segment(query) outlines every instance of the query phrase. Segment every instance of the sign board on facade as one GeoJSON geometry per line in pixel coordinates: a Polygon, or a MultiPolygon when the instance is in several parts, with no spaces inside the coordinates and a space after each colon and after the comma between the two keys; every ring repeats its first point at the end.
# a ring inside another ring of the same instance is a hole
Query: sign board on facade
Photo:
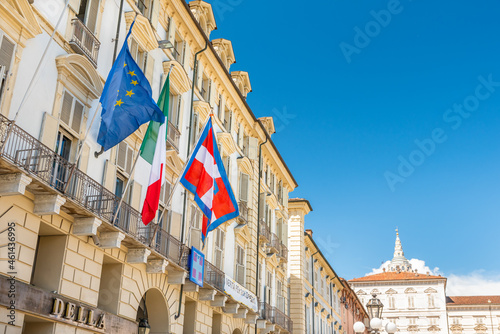
{"type": "Polygon", "coordinates": [[[189,256],[190,271],[189,280],[201,287],[203,287],[204,275],[204,270],[205,258],[203,253],[192,246],[190,257],[189,256]]]}
{"type": "Polygon", "coordinates": [[[224,288],[224,292],[232,297],[236,301],[241,303],[253,311],[258,313],[258,303],[256,295],[251,292],[242,286],[234,280],[226,275],[225,280],[224,288]]]}

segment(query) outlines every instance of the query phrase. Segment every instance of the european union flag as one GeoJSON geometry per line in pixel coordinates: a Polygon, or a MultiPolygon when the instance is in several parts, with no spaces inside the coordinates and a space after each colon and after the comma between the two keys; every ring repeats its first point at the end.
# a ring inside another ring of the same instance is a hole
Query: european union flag
{"type": "Polygon", "coordinates": [[[147,79],[131,55],[127,42],[135,21],[131,26],[121,50],[108,76],[100,101],[102,106],[101,123],[97,141],[106,150],[110,149],[122,141],[135,131],[143,124],[152,120],[163,124],[165,117],[163,113],[152,98],[152,92],[151,87],[147,79]]]}

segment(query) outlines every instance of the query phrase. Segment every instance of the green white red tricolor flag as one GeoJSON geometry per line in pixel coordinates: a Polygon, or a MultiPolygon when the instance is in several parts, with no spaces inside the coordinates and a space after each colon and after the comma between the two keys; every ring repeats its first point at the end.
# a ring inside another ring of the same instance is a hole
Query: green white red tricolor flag
{"type": "Polygon", "coordinates": [[[141,157],[151,164],[151,169],[149,181],[145,199],[142,211],[142,220],[145,225],[149,224],[155,217],[157,212],[159,203],[161,188],[164,183],[165,175],[167,126],[169,101],[169,76],[168,76],[160,94],[157,104],[165,116],[165,122],[161,123],[150,121],[147,131],[141,146],[141,157]]]}

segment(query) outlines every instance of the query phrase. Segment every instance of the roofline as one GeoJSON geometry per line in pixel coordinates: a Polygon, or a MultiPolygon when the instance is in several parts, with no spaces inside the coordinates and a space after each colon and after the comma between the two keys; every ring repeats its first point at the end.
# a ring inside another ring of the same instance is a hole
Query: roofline
{"type": "Polygon", "coordinates": [[[213,47],[212,43],[208,38],[197,20],[189,7],[189,5],[186,0],[180,2],[182,2],[189,15],[198,29],[202,36],[205,41],[213,53],[217,57],[215,57],[230,80],[229,79],[240,98],[243,103],[250,113],[254,121],[258,122],[265,135],[267,139],[271,144],[288,173],[295,184],[294,188],[298,188],[298,184],[279,151],[276,147],[270,136],[261,122],[258,120],[242,94],[239,90],[232,78],[228,70],[225,66],[217,53],[213,47]]]}
{"type": "Polygon", "coordinates": [[[331,266],[327,259],[325,258],[320,249],[315,242],[311,235],[306,232],[304,232],[304,235],[309,238],[317,250],[317,251],[323,258],[330,269],[338,279],[344,289],[345,287],[345,286],[342,281],[342,279],[335,271],[331,266]]]}
{"type": "Polygon", "coordinates": [[[302,202],[306,203],[310,211],[313,211],[313,209],[310,203],[307,199],[295,198],[291,198],[293,199],[289,199],[288,202],[298,202],[296,203],[302,202]]]}
{"type": "MultiPolygon", "coordinates": [[[[353,283],[361,283],[368,282],[393,281],[408,281],[408,279],[398,279],[374,280],[366,280],[358,281],[355,279],[353,279],[346,282],[353,283]]],[[[433,280],[447,280],[447,278],[445,277],[438,277],[434,276],[431,278],[426,276],[422,276],[421,280],[426,280],[424,279],[433,280]]]]}

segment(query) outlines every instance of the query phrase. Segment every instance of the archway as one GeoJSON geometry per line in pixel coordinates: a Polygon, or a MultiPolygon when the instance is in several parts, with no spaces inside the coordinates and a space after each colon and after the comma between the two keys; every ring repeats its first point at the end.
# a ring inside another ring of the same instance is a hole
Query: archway
{"type": "Polygon", "coordinates": [[[151,328],[150,334],[166,334],[170,333],[169,326],[169,310],[165,299],[161,291],[155,288],[153,288],[146,291],[139,304],[136,321],[137,319],[138,323],[141,319],[147,319],[148,322],[151,328]]]}
{"type": "Polygon", "coordinates": [[[242,334],[242,331],[239,329],[235,329],[232,334],[242,334]]]}

